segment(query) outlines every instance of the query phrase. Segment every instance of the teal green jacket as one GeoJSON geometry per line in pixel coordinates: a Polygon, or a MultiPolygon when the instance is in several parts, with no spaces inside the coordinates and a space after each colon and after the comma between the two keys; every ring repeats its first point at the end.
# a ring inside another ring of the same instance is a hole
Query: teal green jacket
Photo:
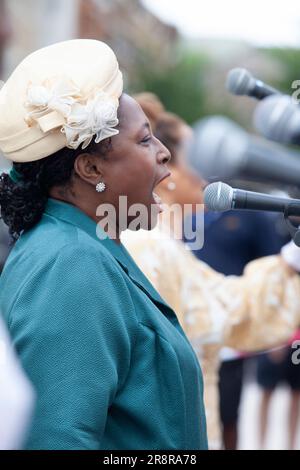
{"type": "Polygon", "coordinates": [[[44,214],[37,226],[22,235],[11,252],[0,280],[0,306],[22,364],[36,391],[37,399],[35,412],[26,447],[30,449],[183,449],[207,449],[205,416],[203,404],[203,381],[198,361],[174,313],[162,299],[134,262],[124,247],[105,237],[101,241],[96,234],[96,223],[77,208],[50,198],[44,214]]]}

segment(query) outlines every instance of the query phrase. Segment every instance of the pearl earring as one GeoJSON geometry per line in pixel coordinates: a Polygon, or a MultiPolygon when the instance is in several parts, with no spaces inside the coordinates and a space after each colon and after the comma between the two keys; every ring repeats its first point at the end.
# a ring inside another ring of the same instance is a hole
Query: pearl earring
{"type": "Polygon", "coordinates": [[[99,182],[96,186],[96,191],[100,193],[105,191],[106,187],[105,183],[103,182],[99,182]]]}
{"type": "Polygon", "coordinates": [[[176,183],[175,183],[171,181],[171,182],[168,183],[167,187],[169,191],[174,191],[176,188],[176,183]]]}

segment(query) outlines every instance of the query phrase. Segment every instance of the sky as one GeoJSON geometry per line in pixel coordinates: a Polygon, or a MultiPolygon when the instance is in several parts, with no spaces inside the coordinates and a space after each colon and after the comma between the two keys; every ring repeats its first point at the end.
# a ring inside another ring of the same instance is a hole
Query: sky
{"type": "Polygon", "coordinates": [[[141,0],[148,8],[163,20],[175,26],[186,36],[198,38],[214,38],[241,39],[255,45],[270,46],[285,46],[300,47],[300,0],[284,0],[284,2],[267,0],[254,0],[248,1],[236,0],[141,0]]]}

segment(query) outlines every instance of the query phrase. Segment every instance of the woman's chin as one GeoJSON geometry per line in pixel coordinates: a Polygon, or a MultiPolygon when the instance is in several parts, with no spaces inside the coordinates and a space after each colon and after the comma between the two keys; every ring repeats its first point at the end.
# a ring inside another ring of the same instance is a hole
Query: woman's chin
{"type": "MultiPolygon", "coordinates": [[[[137,207],[137,204],[135,204],[134,210],[129,218],[127,228],[132,231],[145,230],[151,230],[155,228],[158,222],[159,215],[164,211],[163,204],[160,198],[154,193],[152,193],[150,199],[145,203],[139,203],[140,207],[137,207]],[[134,211],[136,215],[132,216],[134,211]]],[[[130,214],[130,208],[129,211],[130,214]]]]}
{"type": "Polygon", "coordinates": [[[126,229],[133,231],[146,230],[150,230],[154,229],[158,222],[159,212],[156,207],[154,209],[152,205],[147,212],[143,214],[143,218],[142,216],[137,216],[136,218],[129,220],[126,229]]]}
{"type": "Polygon", "coordinates": [[[157,210],[153,210],[153,208],[151,208],[150,212],[149,210],[149,215],[147,219],[141,221],[140,225],[140,229],[145,230],[153,230],[156,226],[158,223],[159,212],[157,210]]]}
{"type": "Polygon", "coordinates": [[[150,223],[148,225],[147,230],[152,230],[157,226],[158,222],[158,218],[159,214],[156,214],[154,217],[153,215],[149,221],[150,223]]]}

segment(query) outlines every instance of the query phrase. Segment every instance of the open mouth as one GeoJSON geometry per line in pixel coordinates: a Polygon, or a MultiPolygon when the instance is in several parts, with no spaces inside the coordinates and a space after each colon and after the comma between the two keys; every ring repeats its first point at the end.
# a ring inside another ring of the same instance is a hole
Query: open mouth
{"type": "MultiPolygon", "coordinates": [[[[163,202],[159,196],[153,191],[152,193],[153,203],[158,207],[159,213],[163,212],[164,209],[163,202]]],[[[155,184],[154,188],[160,184],[160,183],[171,175],[171,172],[168,172],[155,184]]]]}

